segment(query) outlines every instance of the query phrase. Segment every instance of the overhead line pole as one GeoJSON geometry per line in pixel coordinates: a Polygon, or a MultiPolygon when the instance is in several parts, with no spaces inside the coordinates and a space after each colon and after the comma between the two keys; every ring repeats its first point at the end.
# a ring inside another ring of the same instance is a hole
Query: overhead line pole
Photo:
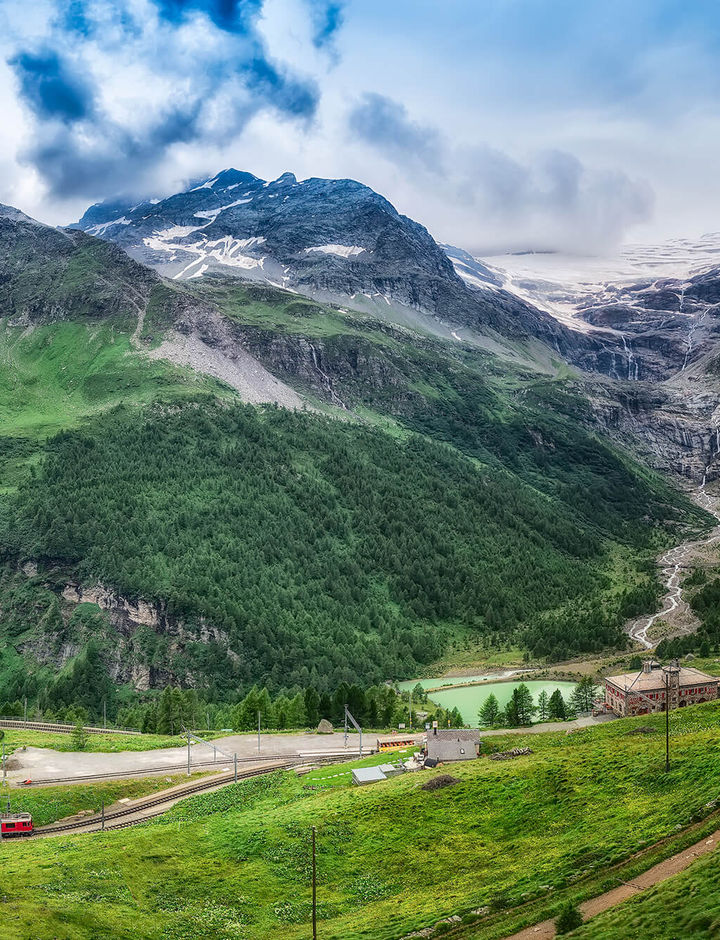
{"type": "Polygon", "coordinates": [[[316,891],[316,827],[312,825],[312,934],[313,940],[317,940],[316,891]]]}
{"type": "Polygon", "coordinates": [[[669,742],[669,675],[666,671],[665,676],[666,695],[665,698],[666,734],[666,754],[665,771],[669,773],[670,767],[669,742]]]}

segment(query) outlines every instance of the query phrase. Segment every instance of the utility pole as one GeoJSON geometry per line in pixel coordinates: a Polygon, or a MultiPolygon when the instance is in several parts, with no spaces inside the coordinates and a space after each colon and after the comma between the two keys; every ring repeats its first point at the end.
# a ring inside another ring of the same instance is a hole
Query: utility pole
{"type": "Polygon", "coordinates": [[[409,692],[409,716],[408,725],[409,729],[412,729],[412,688],[409,692]]]}
{"type": "Polygon", "coordinates": [[[261,712],[259,709],[257,713],[258,719],[257,744],[258,755],[260,754],[261,744],[260,736],[261,728],[261,712]]]}
{"type": "Polygon", "coordinates": [[[669,772],[670,768],[669,743],[669,675],[666,671],[665,676],[666,693],[665,700],[666,726],[666,750],[665,773],[669,772]]]}
{"type": "Polygon", "coordinates": [[[346,748],[348,740],[348,706],[345,702],[344,709],[344,745],[346,748]]]}
{"type": "Polygon", "coordinates": [[[105,815],[104,802],[104,798],[102,798],[101,803],[101,831],[104,831],[105,827],[105,815]]]}
{"type": "Polygon", "coordinates": [[[103,703],[103,727],[105,730],[106,726],[106,700],[104,700],[103,703]]]}
{"type": "Polygon", "coordinates": [[[362,729],[357,722],[352,714],[348,708],[345,704],[345,717],[346,727],[347,725],[348,719],[359,733],[359,756],[362,757],[362,729]]]}
{"type": "Polygon", "coordinates": [[[237,752],[235,752],[234,757],[234,782],[237,783],[237,771],[238,773],[237,765],[238,763],[237,752]]]}
{"type": "Polygon", "coordinates": [[[25,726],[27,729],[27,698],[25,695],[24,700],[24,720],[25,726]]]}
{"type": "Polygon", "coordinates": [[[316,827],[312,825],[312,934],[313,940],[317,940],[317,928],[316,905],[316,827]]]}
{"type": "Polygon", "coordinates": [[[4,740],[2,743],[2,764],[3,782],[3,786],[6,782],[6,776],[5,757],[4,740]]]}
{"type": "Polygon", "coordinates": [[[191,745],[191,738],[188,732],[187,741],[187,775],[189,776],[191,773],[191,753],[190,749],[191,745]]]}

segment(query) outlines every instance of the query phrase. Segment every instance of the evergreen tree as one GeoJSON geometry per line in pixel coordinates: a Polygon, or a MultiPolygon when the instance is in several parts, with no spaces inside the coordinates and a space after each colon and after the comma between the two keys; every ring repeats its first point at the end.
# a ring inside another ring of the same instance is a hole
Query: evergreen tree
{"type": "Polygon", "coordinates": [[[82,718],[78,718],[78,719],[73,730],[71,739],[73,750],[77,751],[81,751],[85,749],[87,742],[87,733],[84,727],[82,718]]]}
{"type": "Polygon", "coordinates": [[[552,720],[565,720],[567,717],[567,712],[566,705],[560,690],[556,689],[550,697],[548,708],[548,717],[552,720]]]}
{"type": "Polygon", "coordinates": [[[596,694],[595,682],[589,675],[580,679],[573,692],[572,697],[572,702],[576,712],[588,712],[592,710],[596,694]]]}
{"type": "Polygon", "coordinates": [[[558,934],[561,935],[571,932],[582,925],[583,921],[582,915],[578,908],[571,902],[567,902],[556,920],[556,929],[558,934]]]}
{"type": "Polygon", "coordinates": [[[314,728],[318,723],[321,717],[319,712],[320,702],[320,697],[316,689],[312,687],[307,687],[304,693],[304,705],[307,725],[314,728]]]}
{"type": "Polygon", "coordinates": [[[481,725],[492,727],[498,723],[500,718],[500,707],[497,698],[492,692],[485,700],[479,711],[479,721],[481,725]]]}
{"type": "Polygon", "coordinates": [[[544,689],[539,693],[537,709],[538,719],[542,722],[547,720],[549,712],[549,697],[547,692],[544,689]]]}

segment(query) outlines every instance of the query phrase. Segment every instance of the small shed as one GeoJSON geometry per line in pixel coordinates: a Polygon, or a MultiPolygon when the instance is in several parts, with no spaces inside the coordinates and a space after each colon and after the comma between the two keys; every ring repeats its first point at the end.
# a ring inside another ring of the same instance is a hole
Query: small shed
{"type": "Polygon", "coordinates": [[[374,767],[368,767],[356,768],[352,770],[352,780],[354,785],[364,785],[388,779],[386,775],[379,766],[374,767]]]}

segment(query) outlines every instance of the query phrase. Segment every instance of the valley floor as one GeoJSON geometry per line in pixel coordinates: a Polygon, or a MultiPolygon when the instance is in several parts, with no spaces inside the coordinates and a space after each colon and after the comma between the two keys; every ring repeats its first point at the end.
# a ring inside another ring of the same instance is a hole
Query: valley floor
{"type": "MultiPolygon", "coordinates": [[[[716,831],[720,770],[714,751],[720,726],[720,702],[686,708],[671,715],[672,770],[663,772],[664,740],[662,715],[627,719],[565,733],[505,735],[489,739],[485,751],[527,746],[531,752],[507,762],[481,758],[441,769],[455,780],[445,788],[424,787],[440,774],[431,770],[402,775],[371,787],[348,787],[326,767],[309,778],[277,772],[182,802],[157,821],[120,832],[26,841],[2,846],[3,931],[8,938],[169,938],[307,939],[310,925],[309,833],[317,827],[319,935],[328,940],[398,940],[420,930],[494,940],[555,916],[566,899],[580,904],[619,886],[716,831]]],[[[708,929],[687,936],[713,937],[708,929]]]]}

